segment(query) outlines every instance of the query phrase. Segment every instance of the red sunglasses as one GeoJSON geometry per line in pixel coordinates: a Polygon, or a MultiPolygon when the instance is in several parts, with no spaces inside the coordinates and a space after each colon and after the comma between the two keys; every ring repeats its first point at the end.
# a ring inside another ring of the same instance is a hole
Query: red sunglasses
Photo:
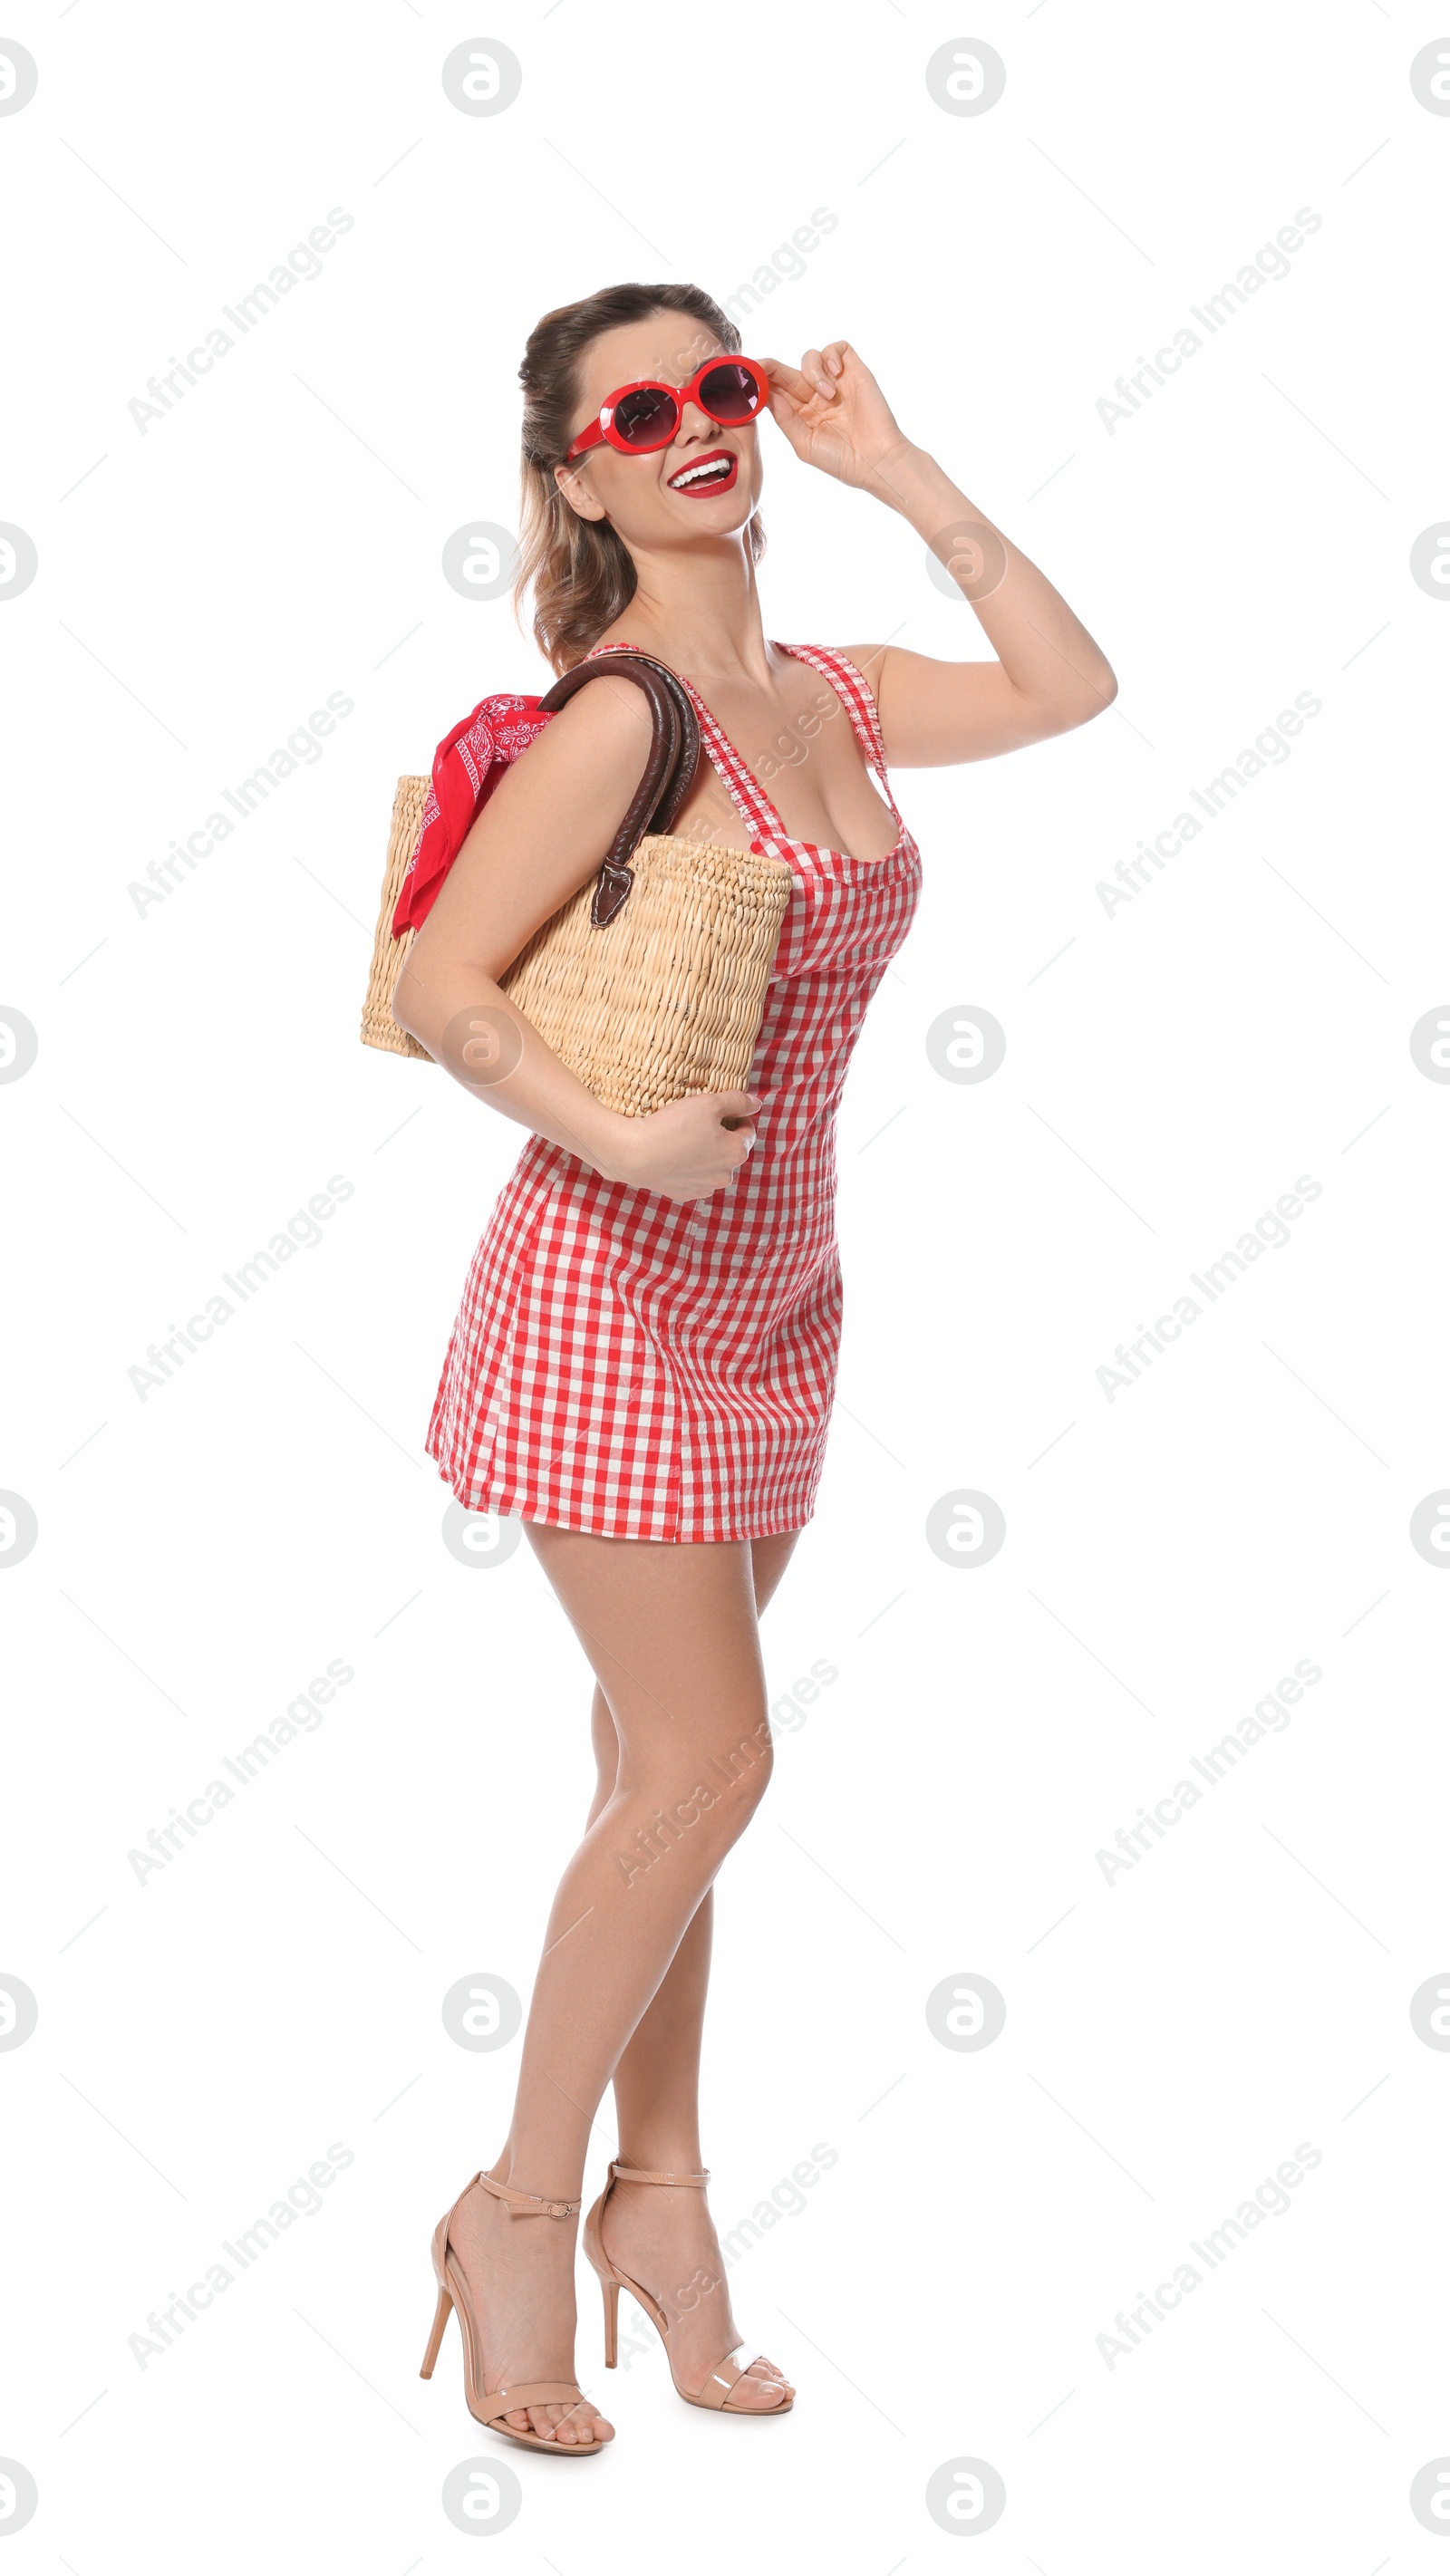
{"type": "Polygon", "coordinates": [[[769,405],[770,387],[764,370],[755,362],[739,357],[716,357],[706,361],[687,384],[676,388],[655,380],[643,380],[620,387],[611,394],[592,423],[569,445],[567,463],[605,441],[624,454],[640,455],[667,447],[677,432],[687,404],[693,402],[713,422],[736,427],[753,421],[769,405]]]}

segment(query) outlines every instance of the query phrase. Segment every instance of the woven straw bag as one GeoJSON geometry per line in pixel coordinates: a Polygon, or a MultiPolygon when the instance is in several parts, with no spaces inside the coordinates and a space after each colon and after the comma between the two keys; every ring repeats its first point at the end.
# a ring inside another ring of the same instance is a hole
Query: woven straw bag
{"type": "MultiPolygon", "coordinates": [[[[595,882],[586,885],[537,931],[499,981],[501,988],[555,1053],[614,1112],[640,1117],[685,1094],[743,1087],[748,1080],[776,946],[792,886],[791,870],[780,861],[671,835],[669,827],[692,782],[700,744],[694,709],[673,672],[643,654],[621,654],[572,669],[539,702],[551,714],[592,678],[617,672],[641,685],[652,706],[653,738],[645,773],[595,882]]],[[[392,918],[419,835],[430,780],[410,775],[397,783],[380,913],[361,1031],[363,1043],[431,1061],[426,1050],[393,1020],[391,999],[416,932],[393,937],[392,918]]]]}

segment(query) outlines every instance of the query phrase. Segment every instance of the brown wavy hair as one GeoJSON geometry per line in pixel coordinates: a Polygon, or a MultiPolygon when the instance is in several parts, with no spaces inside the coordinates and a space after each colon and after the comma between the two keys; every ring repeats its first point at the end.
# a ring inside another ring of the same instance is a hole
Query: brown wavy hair
{"type": "MultiPolygon", "coordinates": [[[[522,438],[522,510],[514,605],[522,624],[524,598],[533,591],[533,638],[557,675],[571,668],[584,657],[634,596],[638,578],[628,550],[610,522],[585,521],[569,506],[555,480],[554,467],[565,460],[579,406],[578,365],[585,348],[602,333],[662,311],[679,314],[701,325],[730,353],[740,350],[739,331],[712,297],[695,285],[628,283],[608,288],[545,315],[530,334],[519,373],[524,395],[522,438]]],[[[753,561],[760,561],[766,541],[758,512],[746,530],[753,561]]],[[[689,346],[668,360],[687,376],[689,346]]]]}

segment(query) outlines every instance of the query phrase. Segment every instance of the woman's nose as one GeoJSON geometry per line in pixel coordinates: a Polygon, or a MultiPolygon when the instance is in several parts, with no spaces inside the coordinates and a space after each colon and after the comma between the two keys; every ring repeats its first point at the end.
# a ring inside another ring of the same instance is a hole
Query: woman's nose
{"type": "Polygon", "coordinates": [[[676,435],[676,443],[687,440],[695,440],[713,434],[717,426],[696,402],[691,400],[684,403],[680,423],[676,435]]]}

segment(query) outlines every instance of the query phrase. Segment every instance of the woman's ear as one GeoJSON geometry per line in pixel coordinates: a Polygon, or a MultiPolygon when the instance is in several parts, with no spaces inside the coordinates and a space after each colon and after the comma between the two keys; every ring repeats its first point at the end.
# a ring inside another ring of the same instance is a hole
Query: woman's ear
{"type": "Polygon", "coordinates": [[[607,518],[607,512],[591,489],[582,466],[555,465],[554,472],[557,487],[567,503],[582,519],[597,523],[607,518]]]}

